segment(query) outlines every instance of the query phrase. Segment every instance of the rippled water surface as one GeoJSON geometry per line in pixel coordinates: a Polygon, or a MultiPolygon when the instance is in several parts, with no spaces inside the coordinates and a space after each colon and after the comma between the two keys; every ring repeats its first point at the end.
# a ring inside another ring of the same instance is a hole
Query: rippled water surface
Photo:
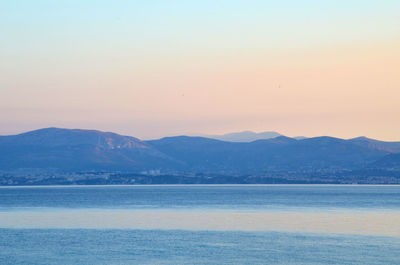
{"type": "Polygon", "coordinates": [[[43,187],[0,187],[0,264],[298,264],[400,264],[400,186],[371,186],[277,185],[247,186],[235,185],[231,186],[117,186],[43,187]]]}

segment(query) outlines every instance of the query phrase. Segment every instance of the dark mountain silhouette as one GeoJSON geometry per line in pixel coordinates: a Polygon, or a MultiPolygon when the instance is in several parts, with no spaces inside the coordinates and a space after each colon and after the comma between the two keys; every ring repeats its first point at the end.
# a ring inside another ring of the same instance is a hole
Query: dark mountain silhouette
{"type": "Polygon", "coordinates": [[[299,140],[283,136],[278,137],[265,140],[260,140],[248,143],[236,143],[220,141],[206,138],[181,136],[179,137],[171,137],[146,142],[161,152],[182,162],[191,170],[203,172],[216,171],[248,173],[258,173],[270,170],[305,170],[331,168],[349,168],[362,167],[388,154],[388,151],[377,149],[355,144],[346,140],[330,137],[318,137],[299,140]]]}
{"type": "Polygon", "coordinates": [[[371,139],[363,136],[361,137],[354,138],[349,140],[350,141],[361,146],[368,146],[368,148],[382,150],[387,151],[393,153],[400,153],[400,142],[388,142],[371,139]]]}
{"type": "Polygon", "coordinates": [[[249,142],[231,142],[201,137],[190,137],[186,136],[168,137],[157,140],[143,141],[133,137],[119,135],[114,133],[89,130],[47,128],[17,135],[5,136],[0,136],[0,171],[5,172],[39,169],[45,171],[51,170],[64,172],[75,171],[107,171],[136,172],[156,170],[163,172],[181,172],[235,174],[260,174],[268,172],[281,171],[294,172],[349,169],[360,169],[368,167],[395,167],[399,162],[397,155],[389,156],[400,152],[399,143],[384,142],[363,138],[358,138],[347,140],[330,137],[317,137],[298,140],[283,136],[249,142]],[[387,160],[392,162],[383,162],[387,160]]]}
{"type": "Polygon", "coordinates": [[[168,158],[147,144],[136,138],[127,136],[123,136],[113,133],[90,130],[47,128],[16,135],[8,136],[0,136],[0,170],[30,169],[35,168],[59,170],[65,171],[74,170],[135,170],[146,168],[149,163],[159,166],[172,163],[168,158]]]}

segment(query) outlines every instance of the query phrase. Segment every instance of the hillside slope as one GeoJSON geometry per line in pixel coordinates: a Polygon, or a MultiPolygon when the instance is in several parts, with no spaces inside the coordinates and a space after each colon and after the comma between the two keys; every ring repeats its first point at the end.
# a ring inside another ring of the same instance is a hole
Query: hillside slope
{"type": "Polygon", "coordinates": [[[60,171],[64,172],[79,171],[111,171],[138,172],[156,170],[163,172],[181,172],[235,174],[259,174],[276,171],[299,172],[308,171],[360,169],[371,167],[378,168],[396,168],[398,159],[387,155],[396,153],[397,144],[361,139],[353,139],[347,140],[330,137],[317,137],[298,140],[283,136],[268,139],[249,142],[230,142],[200,137],[177,136],[148,141],[142,141],[136,138],[113,133],[90,130],[47,128],[17,135],[5,136],[0,136],[0,171],[26,171],[37,169],[44,171],[60,171]]]}

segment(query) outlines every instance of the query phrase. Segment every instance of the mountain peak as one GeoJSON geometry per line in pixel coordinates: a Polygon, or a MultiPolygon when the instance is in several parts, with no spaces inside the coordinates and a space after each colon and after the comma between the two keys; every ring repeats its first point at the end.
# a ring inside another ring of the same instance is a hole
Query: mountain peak
{"type": "Polygon", "coordinates": [[[374,139],[371,139],[365,136],[360,136],[358,137],[352,138],[349,140],[364,140],[369,141],[374,139]]]}
{"type": "Polygon", "coordinates": [[[349,141],[359,145],[364,145],[374,149],[382,150],[393,153],[400,153],[400,142],[387,142],[373,139],[365,137],[366,136],[361,136],[359,137],[354,138],[347,140],[349,141]]]}
{"type": "MultiPolygon", "coordinates": [[[[178,136],[149,141],[142,141],[133,137],[120,135],[115,133],[90,130],[56,128],[52,127],[33,131],[17,135],[5,136],[0,136],[0,170],[9,170],[39,169],[45,171],[49,168],[67,171],[84,170],[122,170],[135,171],[159,169],[171,172],[202,172],[232,174],[258,174],[275,170],[315,170],[337,168],[356,168],[364,166],[379,159],[388,154],[397,152],[400,148],[400,142],[379,142],[371,143],[367,141],[347,140],[326,136],[310,138],[301,141],[272,132],[257,133],[251,132],[241,132],[227,135],[241,137],[223,141],[201,137],[178,136]],[[260,138],[247,139],[242,137],[249,136],[260,138]]],[[[389,157],[392,164],[397,163],[397,159],[389,157]]]]}
{"type": "Polygon", "coordinates": [[[258,140],[259,140],[269,139],[277,137],[282,135],[281,134],[273,131],[259,132],[259,133],[246,130],[246,131],[237,132],[229,133],[221,135],[207,135],[206,137],[219,140],[231,142],[250,142],[258,140]]]}
{"type": "Polygon", "coordinates": [[[128,136],[124,136],[110,132],[104,132],[96,130],[72,129],[50,127],[27,132],[21,134],[8,136],[2,136],[2,142],[13,142],[22,145],[56,146],[90,145],[108,149],[121,148],[145,148],[147,144],[136,138],[128,136]]]}

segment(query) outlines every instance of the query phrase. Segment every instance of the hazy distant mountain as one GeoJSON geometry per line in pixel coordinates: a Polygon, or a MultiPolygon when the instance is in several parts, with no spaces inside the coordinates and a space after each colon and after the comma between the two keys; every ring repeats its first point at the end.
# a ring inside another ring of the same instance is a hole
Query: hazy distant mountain
{"type": "Polygon", "coordinates": [[[207,138],[217,139],[217,140],[233,142],[250,142],[258,140],[274,138],[282,135],[280,134],[272,131],[256,133],[251,131],[245,131],[241,132],[238,132],[230,133],[222,135],[206,135],[207,138]]]}
{"type": "Polygon", "coordinates": [[[292,138],[295,138],[293,139],[300,140],[307,139],[307,137],[303,136],[296,136],[292,138]]]}
{"type": "MultiPolygon", "coordinates": [[[[299,140],[283,136],[247,142],[240,142],[224,141],[202,137],[190,137],[186,136],[168,137],[157,140],[143,141],[133,137],[119,135],[114,133],[89,130],[75,130],[52,128],[48,128],[10,136],[0,136],[0,172],[13,171],[18,170],[28,172],[35,169],[47,171],[99,171],[103,170],[136,172],[158,170],[162,172],[180,172],[238,174],[258,174],[277,171],[298,172],[309,171],[324,172],[324,170],[359,169],[370,167],[396,167],[399,162],[398,156],[387,156],[400,152],[399,143],[384,142],[363,138],[359,138],[347,140],[330,137],[316,137],[299,140]]],[[[269,132],[270,136],[277,134],[269,132]]]]}

